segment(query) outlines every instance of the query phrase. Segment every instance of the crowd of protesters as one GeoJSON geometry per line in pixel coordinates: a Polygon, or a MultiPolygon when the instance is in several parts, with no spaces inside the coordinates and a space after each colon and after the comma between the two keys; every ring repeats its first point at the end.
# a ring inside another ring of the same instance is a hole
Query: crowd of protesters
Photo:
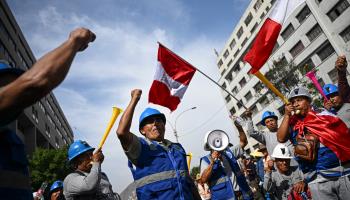
{"type": "MultiPolygon", "coordinates": [[[[143,137],[139,137],[130,130],[135,109],[143,92],[139,89],[131,90],[131,99],[121,118],[116,133],[127,158],[129,167],[134,180],[132,184],[132,195],[125,197],[114,192],[106,174],[101,171],[104,156],[101,149],[96,150],[84,141],[78,140],[71,144],[68,151],[67,160],[73,171],[63,179],[50,184],[49,199],[53,200],[62,199],[102,199],[107,200],[130,199],[203,199],[207,200],[248,199],[281,199],[285,200],[300,199],[350,199],[350,87],[346,78],[347,62],[345,56],[339,56],[335,64],[338,74],[338,85],[324,84],[323,91],[328,99],[324,99],[324,108],[315,108],[312,103],[314,98],[305,87],[296,87],[290,92],[283,117],[279,124],[277,115],[271,111],[265,111],[260,122],[268,130],[262,131],[254,129],[251,110],[244,112],[245,125],[234,119],[234,124],[239,134],[239,144],[234,146],[230,142],[221,151],[213,147],[208,143],[209,132],[204,139],[204,150],[209,152],[200,159],[200,173],[194,178],[190,177],[185,150],[182,145],[165,139],[165,130],[166,118],[164,114],[153,108],[148,107],[140,114],[138,124],[139,131],[143,137]],[[252,137],[260,143],[257,151],[247,154],[244,150],[248,143],[247,136],[252,137]]],[[[45,55],[26,72],[10,67],[6,61],[0,61],[0,199],[33,199],[28,170],[28,164],[23,143],[19,137],[11,130],[10,126],[24,109],[43,97],[63,81],[77,52],[83,51],[96,37],[89,29],[80,28],[71,32],[68,39],[55,49],[45,55]]],[[[220,130],[214,130],[219,134],[224,135],[220,130]]],[[[34,195],[35,200],[39,197],[34,195]]]]}

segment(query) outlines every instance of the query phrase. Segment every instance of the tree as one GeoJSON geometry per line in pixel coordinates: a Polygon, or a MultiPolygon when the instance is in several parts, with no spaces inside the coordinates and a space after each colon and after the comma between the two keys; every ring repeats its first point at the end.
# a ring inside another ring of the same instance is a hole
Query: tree
{"type": "Polygon", "coordinates": [[[63,180],[70,172],[69,166],[67,164],[67,147],[59,149],[45,149],[39,148],[35,150],[32,157],[29,161],[29,168],[31,176],[31,181],[32,179],[31,185],[34,191],[40,188],[41,184],[45,181],[49,183],[49,187],[54,181],[59,180],[63,180]]]}
{"type": "Polygon", "coordinates": [[[199,166],[196,166],[192,168],[190,174],[191,177],[195,180],[196,180],[197,173],[198,175],[200,172],[199,166]]]}

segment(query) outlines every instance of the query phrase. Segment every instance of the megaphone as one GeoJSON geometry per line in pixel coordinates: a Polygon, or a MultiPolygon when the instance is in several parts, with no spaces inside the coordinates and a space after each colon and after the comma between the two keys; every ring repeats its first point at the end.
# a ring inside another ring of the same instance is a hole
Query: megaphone
{"type": "Polygon", "coordinates": [[[207,133],[205,139],[206,144],[209,149],[217,151],[222,151],[228,147],[230,143],[229,142],[229,138],[226,132],[225,132],[221,130],[214,130],[207,133]]]}

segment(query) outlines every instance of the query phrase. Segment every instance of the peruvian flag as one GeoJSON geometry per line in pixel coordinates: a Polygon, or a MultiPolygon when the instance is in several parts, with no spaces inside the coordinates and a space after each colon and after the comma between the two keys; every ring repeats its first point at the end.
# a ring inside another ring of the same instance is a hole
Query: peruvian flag
{"type": "Polygon", "coordinates": [[[269,16],[264,23],[259,31],[253,44],[251,48],[248,52],[244,57],[243,60],[249,63],[252,68],[250,72],[254,74],[257,71],[263,66],[271,54],[281,30],[282,26],[287,19],[290,15],[301,3],[305,2],[305,0],[277,0],[269,16]]]}
{"type": "Polygon", "coordinates": [[[193,76],[197,69],[180,57],[159,43],[158,54],[158,62],[156,71],[152,85],[149,92],[149,103],[157,104],[169,108],[172,112],[176,109],[182,98],[193,76]]]}

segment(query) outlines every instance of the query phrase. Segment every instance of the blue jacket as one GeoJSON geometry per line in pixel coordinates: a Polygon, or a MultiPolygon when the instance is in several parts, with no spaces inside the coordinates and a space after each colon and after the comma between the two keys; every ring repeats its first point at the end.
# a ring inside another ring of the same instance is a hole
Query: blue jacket
{"type": "Polygon", "coordinates": [[[185,151],[181,145],[177,143],[172,143],[166,150],[156,142],[143,139],[144,138],[139,138],[141,145],[141,151],[135,167],[129,160],[129,167],[133,175],[136,186],[136,191],[138,199],[160,199],[189,200],[193,199],[192,192],[191,190],[194,185],[189,175],[185,151]]]}
{"type": "Polygon", "coordinates": [[[23,200],[33,199],[32,191],[31,191],[29,175],[28,168],[28,163],[25,150],[25,146],[21,140],[16,134],[16,133],[7,128],[0,127],[0,132],[0,194],[0,199],[23,200]]]}
{"type": "MultiPolygon", "coordinates": [[[[211,191],[211,196],[212,200],[221,200],[236,199],[233,188],[233,183],[231,182],[231,178],[227,176],[222,165],[221,165],[220,161],[215,161],[210,178],[209,183],[209,187],[211,191]]],[[[253,199],[253,195],[248,184],[247,183],[245,177],[238,166],[236,158],[233,155],[232,150],[227,149],[221,153],[229,162],[231,168],[237,179],[238,184],[245,200],[253,199]]],[[[201,158],[203,160],[208,164],[210,164],[211,154],[208,155],[201,158]]]]}

